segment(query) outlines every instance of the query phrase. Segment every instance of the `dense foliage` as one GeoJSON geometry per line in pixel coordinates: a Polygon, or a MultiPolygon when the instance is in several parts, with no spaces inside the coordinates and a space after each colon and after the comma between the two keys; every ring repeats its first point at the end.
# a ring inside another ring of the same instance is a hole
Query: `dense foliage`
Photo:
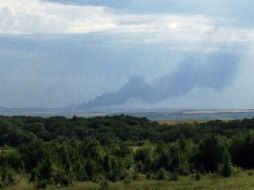
{"type": "Polygon", "coordinates": [[[161,180],[166,179],[177,180],[179,175],[185,175],[194,174],[198,181],[203,173],[218,173],[224,177],[228,177],[234,174],[234,168],[254,169],[254,119],[247,119],[224,122],[219,120],[202,123],[171,125],[160,125],[156,122],[152,122],[144,118],[137,118],[129,116],[121,115],[120,116],[88,118],[80,118],[75,116],[70,119],[63,117],[42,118],[38,117],[0,117],[0,188],[16,183],[20,176],[27,177],[37,188],[45,188],[49,185],[68,186],[77,181],[94,181],[102,183],[106,187],[107,181],[117,181],[122,180],[126,183],[138,179],[141,174],[147,178],[161,180]]]}

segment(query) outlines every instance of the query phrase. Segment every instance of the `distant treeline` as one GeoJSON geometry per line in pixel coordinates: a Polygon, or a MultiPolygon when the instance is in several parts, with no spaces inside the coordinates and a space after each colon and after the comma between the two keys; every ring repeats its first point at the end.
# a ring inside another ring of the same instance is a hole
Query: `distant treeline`
{"type": "Polygon", "coordinates": [[[109,117],[81,118],[75,116],[70,119],[63,117],[42,118],[38,117],[0,117],[0,188],[16,183],[21,178],[26,178],[38,188],[45,188],[49,185],[55,185],[62,187],[71,185],[78,181],[92,181],[104,183],[108,181],[122,181],[128,183],[132,180],[137,180],[140,176],[144,176],[148,179],[167,180],[178,180],[179,175],[194,175],[198,181],[204,173],[216,173],[224,177],[234,175],[238,168],[247,169],[254,169],[254,119],[227,121],[216,120],[205,123],[200,123],[172,125],[160,125],[145,118],[139,118],[122,115],[109,117]]]}

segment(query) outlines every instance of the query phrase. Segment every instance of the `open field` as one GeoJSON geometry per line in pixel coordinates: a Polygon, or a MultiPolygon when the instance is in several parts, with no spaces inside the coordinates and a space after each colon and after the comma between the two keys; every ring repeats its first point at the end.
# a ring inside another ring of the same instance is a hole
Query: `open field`
{"type": "Polygon", "coordinates": [[[159,123],[157,124],[164,125],[171,125],[186,124],[193,124],[198,123],[198,124],[202,123],[206,123],[208,121],[204,120],[161,120],[157,121],[159,123]]]}
{"type": "MultiPolygon", "coordinates": [[[[250,190],[254,189],[254,171],[250,171],[246,172],[243,172],[234,177],[226,178],[222,178],[218,176],[212,174],[201,177],[201,181],[195,181],[194,176],[182,177],[177,182],[173,181],[165,181],[147,180],[143,179],[136,181],[131,182],[130,184],[126,184],[122,182],[111,183],[109,187],[110,190],[250,190]]],[[[108,188],[103,188],[98,184],[90,182],[86,182],[82,183],[78,183],[71,187],[62,189],[69,190],[97,190],[106,189],[108,188]]],[[[35,190],[31,184],[29,185],[23,180],[17,185],[2,189],[5,190],[35,190]]],[[[51,187],[47,190],[55,190],[60,188],[55,187],[51,187]]]]}

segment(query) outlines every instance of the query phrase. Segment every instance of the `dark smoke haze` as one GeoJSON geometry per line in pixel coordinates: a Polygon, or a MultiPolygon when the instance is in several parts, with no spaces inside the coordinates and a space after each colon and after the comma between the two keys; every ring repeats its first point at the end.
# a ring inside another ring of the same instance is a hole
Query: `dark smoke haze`
{"type": "Polygon", "coordinates": [[[122,87],[118,90],[114,92],[108,93],[97,97],[92,100],[82,104],[78,106],[78,110],[91,110],[99,108],[122,105],[132,99],[140,100],[146,103],[153,104],[163,100],[176,97],[185,95],[193,89],[197,87],[202,88],[207,88],[217,90],[222,90],[231,84],[233,81],[235,74],[239,61],[239,55],[231,54],[208,54],[210,55],[201,56],[197,58],[193,57],[188,57],[182,62],[174,73],[162,77],[155,81],[151,84],[146,83],[141,77],[134,77],[130,78],[128,82],[122,87]]]}

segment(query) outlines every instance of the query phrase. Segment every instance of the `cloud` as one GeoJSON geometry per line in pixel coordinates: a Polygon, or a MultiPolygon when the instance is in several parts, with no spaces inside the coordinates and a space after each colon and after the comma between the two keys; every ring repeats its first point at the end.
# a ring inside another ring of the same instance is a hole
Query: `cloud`
{"type": "Polygon", "coordinates": [[[36,0],[25,0],[21,1],[15,0],[2,0],[0,3],[0,33],[7,34],[45,34],[52,33],[85,33],[103,31],[110,29],[115,27],[115,23],[112,19],[112,17],[105,7],[89,6],[79,6],[65,5],[57,3],[53,3],[36,0]]]}
{"type": "Polygon", "coordinates": [[[194,44],[206,44],[212,45],[218,43],[242,43],[248,41],[253,41],[254,37],[254,29],[250,28],[236,28],[226,25],[224,26],[221,18],[214,18],[201,14],[167,14],[163,13],[153,14],[132,14],[101,6],[77,5],[63,4],[38,0],[1,0],[0,5],[0,34],[77,34],[100,33],[121,36],[123,40],[130,42],[153,43],[168,43],[173,45],[178,44],[187,47],[194,44]]]}
{"type": "Polygon", "coordinates": [[[102,0],[104,1],[98,0],[47,0],[53,2],[57,2],[65,4],[70,4],[74,5],[72,4],[79,5],[94,5],[101,6],[116,7],[120,8],[122,7],[126,7],[132,4],[132,0],[121,1],[117,0],[102,0]]]}
{"type": "MultiPolygon", "coordinates": [[[[233,73],[230,72],[235,64],[230,65],[222,64],[220,68],[226,72],[223,76],[222,72],[214,72],[215,62],[212,68],[200,66],[201,70],[195,63],[199,61],[197,54],[201,54],[221,52],[230,54],[234,51],[246,53],[253,43],[254,35],[254,29],[251,24],[246,27],[230,23],[238,16],[224,17],[215,13],[226,7],[221,5],[229,5],[228,1],[205,2],[201,0],[182,0],[178,1],[168,0],[148,1],[139,0],[122,2],[115,0],[106,2],[85,0],[85,4],[73,4],[68,0],[70,4],[65,4],[42,0],[0,0],[0,49],[1,81],[5,97],[1,96],[2,104],[14,105],[16,101],[20,105],[46,105],[61,106],[71,102],[82,102],[105,92],[106,94],[99,97],[90,102],[91,105],[111,103],[118,104],[127,101],[131,98],[140,99],[145,102],[152,102],[174,96],[167,93],[173,89],[175,93],[179,91],[179,95],[186,94],[198,85],[201,89],[208,87],[214,89],[216,84],[222,90],[232,82],[233,73]],[[147,9],[147,5],[151,6],[164,7],[179,7],[200,5],[197,9],[207,8],[215,11],[210,15],[208,11],[190,11],[182,10],[171,11],[167,10],[161,11],[141,11],[147,9]],[[199,73],[200,79],[196,78],[190,86],[185,87],[184,81],[179,78],[184,72],[193,79],[195,73],[199,73]],[[123,87],[121,91],[127,93],[114,101],[109,100],[108,95],[112,98],[120,96],[120,92],[114,92],[119,86],[123,87]],[[188,63],[182,63],[179,67],[179,71],[172,75],[172,71],[182,59],[188,60],[188,63]],[[144,75],[145,79],[137,77],[131,78],[125,86],[121,85],[133,74],[144,75]],[[213,81],[210,74],[203,74],[208,68],[218,77],[213,81]],[[176,85],[168,83],[174,79],[179,81],[183,89],[179,89],[176,85]],[[124,9],[123,4],[128,4],[128,10],[136,6],[139,10],[131,11],[124,9]],[[45,95],[50,93],[55,90],[55,97],[45,95]],[[162,94],[153,94],[152,91],[162,91],[162,94]],[[30,90],[31,94],[27,93],[24,89],[30,90]],[[113,2],[116,6],[109,6],[113,2]],[[68,85],[61,82],[65,80],[68,85]],[[221,79],[222,83],[215,80],[221,79]],[[40,85],[43,80],[45,85],[40,85]],[[169,1],[171,6],[167,6],[169,1]],[[187,56],[191,54],[196,56],[187,56]],[[76,93],[72,92],[76,89],[76,93]]],[[[246,15],[243,10],[239,8],[238,15],[246,15]]],[[[59,0],[59,2],[67,2],[67,0],[59,0]]],[[[203,57],[201,62],[207,62],[203,57]]],[[[234,9],[238,6],[231,1],[234,5],[234,9]]]]}
{"type": "Polygon", "coordinates": [[[152,104],[172,98],[180,97],[190,92],[196,88],[205,88],[220,91],[228,87],[233,82],[239,63],[240,55],[236,54],[230,54],[217,53],[213,54],[208,54],[198,57],[187,57],[179,66],[176,72],[172,74],[166,75],[156,80],[150,84],[146,83],[141,77],[133,77],[122,87],[117,91],[101,95],[77,107],[78,110],[92,110],[112,106],[119,106],[131,100],[140,100],[146,103],[152,104]]]}

